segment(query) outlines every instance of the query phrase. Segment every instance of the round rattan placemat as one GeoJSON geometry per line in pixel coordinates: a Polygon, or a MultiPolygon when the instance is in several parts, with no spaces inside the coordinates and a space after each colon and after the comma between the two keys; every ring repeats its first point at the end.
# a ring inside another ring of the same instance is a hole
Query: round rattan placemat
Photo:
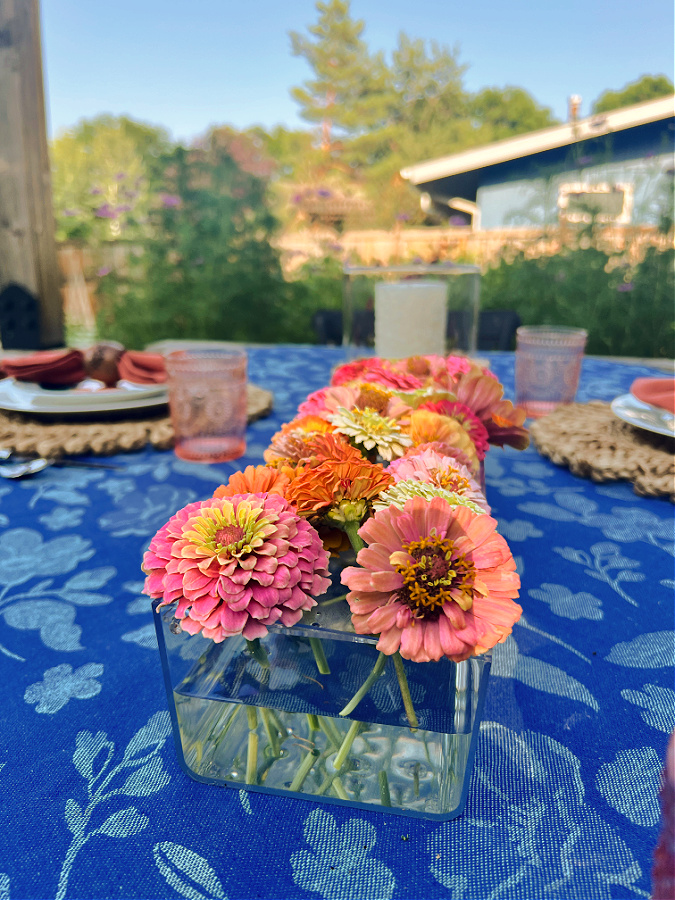
{"type": "MultiPolygon", "coordinates": [[[[145,412],[127,417],[112,416],[95,420],[51,416],[48,418],[13,412],[0,412],[0,447],[22,454],[35,455],[47,458],[85,454],[106,455],[139,450],[149,444],[158,449],[170,449],[174,442],[174,432],[165,406],[151,416],[145,412]]],[[[265,416],[273,409],[273,396],[271,392],[249,383],[247,387],[248,415],[249,422],[265,416]]]]}
{"type": "Polygon", "coordinates": [[[566,465],[575,474],[599,482],[618,480],[630,480],[637,494],[655,497],[668,497],[675,502],[675,439],[636,428],[618,419],[612,412],[609,404],[593,400],[587,404],[573,404],[559,407],[550,414],[534,422],[529,429],[538,451],[559,465],[566,465]]]}

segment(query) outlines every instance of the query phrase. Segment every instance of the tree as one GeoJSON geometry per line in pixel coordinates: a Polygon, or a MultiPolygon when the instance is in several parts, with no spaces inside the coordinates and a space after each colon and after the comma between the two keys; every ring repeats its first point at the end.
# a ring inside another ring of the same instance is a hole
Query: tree
{"type": "Polygon", "coordinates": [[[307,81],[300,87],[293,88],[291,94],[301,106],[301,114],[307,121],[322,124],[322,148],[327,152],[332,149],[335,129],[339,136],[351,136],[381,124],[386,83],[386,67],[381,54],[371,55],[362,37],[364,22],[350,18],[349,0],[330,0],[324,3],[319,0],[316,7],[320,15],[316,25],[309,26],[310,38],[295,32],[290,33],[293,54],[304,58],[314,72],[314,78],[307,81]]]}
{"type": "Polygon", "coordinates": [[[485,88],[475,94],[469,105],[469,113],[476,133],[477,143],[487,143],[553,126],[558,123],[550,109],[540,106],[528,92],[518,87],[508,86],[502,89],[491,87],[485,88]]]}
{"type": "Polygon", "coordinates": [[[592,113],[595,114],[610,111],[672,94],[674,90],[673,82],[664,75],[645,75],[637,80],[626,85],[621,89],[617,91],[608,90],[602,93],[594,102],[592,106],[592,113]]]}
{"type": "Polygon", "coordinates": [[[104,115],[88,120],[82,120],[75,128],[56,137],[51,143],[52,183],[58,241],[78,240],[90,243],[124,238],[137,239],[143,231],[150,204],[148,168],[157,157],[169,147],[169,137],[163,129],[137,122],[128,118],[104,115]]]}
{"type": "Polygon", "coordinates": [[[294,286],[284,282],[278,253],[270,243],[278,225],[269,209],[266,178],[260,174],[267,164],[247,137],[226,129],[214,129],[197,147],[174,147],[158,161],[151,176],[152,207],[148,232],[139,245],[140,256],[129,262],[126,272],[113,271],[101,279],[99,333],[133,348],[161,338],[178,338],[279,341],[293,334],[300,311],[294,300],[294,286]]]}

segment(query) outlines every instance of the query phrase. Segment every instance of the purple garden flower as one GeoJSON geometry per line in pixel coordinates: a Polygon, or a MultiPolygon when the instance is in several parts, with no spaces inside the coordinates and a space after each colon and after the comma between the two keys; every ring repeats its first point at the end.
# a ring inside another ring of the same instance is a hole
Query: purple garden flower
{"type": "Polygon", "coordinates": [[[107,266],[102,266],[104,267],[99,268],[96,273],[97,277],[104,277],[107,275],[112,271],[111,268],[107,266]]]}
{"type": "Polygon", "coordinates": [[[102,194],[102,190],[100,188],[96,187],[92,187],[90,191],[91,196],[92,195],[100,195],[102,194]]]}
{"type": "Polygon", "coordinates": [[[634,284],[631,282],[623,282],[617,286],[617,291],[623,293],[632,291],[634,288],[634,284]]]}
{"type": "Polygon", "coordinates": [[[182,201],[179,196],[165,193],[160,194],[160,200],[162,204],[165,208],[176,208],[181,206],[182,201]]]}
{"type": "Polygon", "coordinates": [[[117,211],[107,203],[106,203],[94,210],[94,215],[100,218],[115,219],[117,216],[117,211]]]}
{"type": "Polygon", "coordinates": [[[321,189],[317,189],[316,193],[318,197],[325,198],[329,198],[332,196],[332,192],[330,190],[323,188],[319,188],[321,189]]]}

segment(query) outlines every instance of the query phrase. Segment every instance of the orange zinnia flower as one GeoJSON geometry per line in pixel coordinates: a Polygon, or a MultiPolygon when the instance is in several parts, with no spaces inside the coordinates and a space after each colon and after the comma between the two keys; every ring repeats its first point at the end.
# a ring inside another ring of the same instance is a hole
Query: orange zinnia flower
{"type": "Polygon", "coordinates": [[[313,467],[299,467],[286,490],[286,497],[299,515],[309,518],[325,519],[327,523],[339,524],[348,521],[361,521],[370,510],[372,502],[386,487],[393,483],[393,479],[381,465],[371,463],[365,460],[332,460],[328,459],[313,467]]]}
{"type": "Polygon", "coordinates": [[[414,445],[432,442],[440,442],[445,443],[460,450],[468,457],[472,471],[477,472],[479,464],[476,448],[468,432],[457,420],[426,409],[417,409],[410,415],[410,424],[406,430],[412,439],[414,445]]]}
{"type": "Polygon", "coordinates": [[[289,478],[284,472],[272,467],[260,465],[255,467],[250,465],[242,472],[236,472],[232,474],[226,485],[221,485],[214,493],[213,498],[219,498],[230,497],[238,494],[253,493],[259,494],[266,493],[278,494],[284,496],[285,488],[289,482],[289,478]]]}
{"type": "Polygon", "coordinates": [[[309,415],[297,418],[283,425],[281,430],[273,436],[270,446],[264,451],[263,458],[268,465],[278,466],[286,464],[295,465],[305,454],[307,442],[317,433],[328,433],[334,431],[333,426],[326,420],[314,415],[309,415]]]}

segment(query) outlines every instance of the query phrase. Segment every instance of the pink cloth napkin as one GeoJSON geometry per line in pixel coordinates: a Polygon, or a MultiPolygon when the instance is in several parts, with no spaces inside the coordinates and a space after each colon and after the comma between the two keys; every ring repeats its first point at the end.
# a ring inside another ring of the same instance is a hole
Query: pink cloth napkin
{"type": "Polygon", "coordinates": [[[118,362],[119,378],[135,383],[145,384],[162,383],[166,381],[167,375],[163,355],[142,351],[125,351],[118,362]]]}
{"type": "Polygon", "coordinates": [[[83,380],[86,376],[82,352],[78,350],[59,350],[57,351],[40,351],[27,356],[8,358],[0,362],[0,370],[5,376],[14,378],[23,381],[54,385],[73,385],[83,380]]]}
{"type": "Polygon", "coordinates": [[[675,378],[654,378],[646,377],[636,379],[631,386],[630,392],[637,399],[645,403],[665,409],[675,413],[675,378]]]}

